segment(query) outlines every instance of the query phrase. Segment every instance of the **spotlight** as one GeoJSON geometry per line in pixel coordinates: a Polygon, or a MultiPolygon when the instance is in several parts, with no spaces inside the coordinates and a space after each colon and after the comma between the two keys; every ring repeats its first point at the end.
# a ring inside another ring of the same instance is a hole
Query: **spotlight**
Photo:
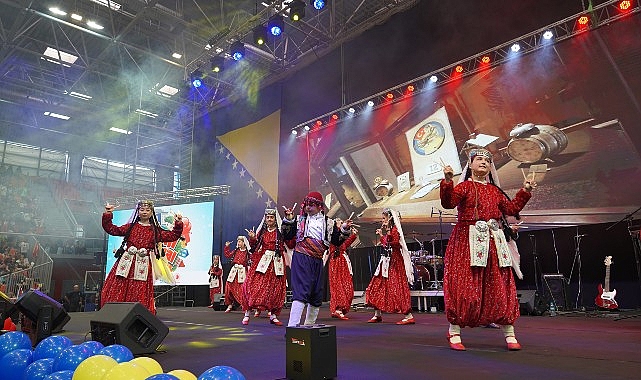
{"type": "Polygon", "coordinates": [[[353,114],[357,111],[352,107],[351,106],[348,110],[348,112],[351,114],[353,114]]]}
{"type": "Polygon", "coordinates": [[[203,75],[202,71],[198,70],[193,71],[190,76],[191,83],[194,88],[200,88],[203,84],[203,83],[202,79],[203,75]]]}
{"type": "Polygon", "coordinates": [[[275,36],[280,36],[282,33],[284,29],[284,20],[282,15],[280,15],[276,14],[269,18],[267,25],[267,28],[272,35],[275,36]]]}
{"type": "Polygon", "coordinates": [[[432,75],[429,80],[431,81],[429,82],[436,83],[438,79],[435,75],[432,75]]]}
{"type": "Polygon", "coordinates": [[[462,73],[464,69],[462,65],[457,65],[455,68],[455,72],[460,74],[461,73],[462,73]]]}
{"type": "Polygon", "coordinates": [[[413,85],[408,85],[407,90],[407,92],[414,92],[415,88],[413,85]]]}
{"type": "Polygon", "coordinates": [[[323,124],[321,120],[318,120],[314,123],[317,124],[315,125],[319,127],[323,125],[321,124],[323,124]]]}
{"type": "Polygon", "coordinates": [[[392,100],[394,97],[395,96],[391,93],[387,93],[386,96],[386,97],[388,100],[392,100]]]}
{"type": "Polygon", "coordinates": [[[520,49],[520,45],[517,43],[516,43],[512,45],[510,49],[511,49],[511,51],[515,53],[519,51],[520,49]]]}
{"type": "Polygon", "coordinates": [[[234,60],[238,61],[242,59],[244,57],[245,53],[245,48],[244,44],[240,41],[235,41],[230,47],[230,53],[234,60]]]}
{"type": "Polygon", "coordinates": [[[310,130],[310,126],[309,125],[305,125],[304,128],[305,131],[309,131],[310,130]]]}
{"type": "Polygon", "coordinates": [[[372,107],[374,106],[374,102],[371,100],[367,102],[367,106],[372,107]]]}
{"type": "Polygon", "coordinates": [[[255,27],[253,31],[254,42],[258,45],[263,45],[267,40],[267,31],[265,26],[264,25],[260,25],[256,27],[255,27]]]}
{"type": "Polygon", "coordinates": [[[490,63],[490,57],[486,55],[481,58],[481,62],[484,64],[486,64],[490,63]]]}
{"type": "Polygon", "coordinates": [[[320,10],[324,8],[326,4],[326,1],[324,0],[310,0],[310,4],[317,10],[320,10]]]}
{"type": "Polygon", "coordinates": [[[544,40],[549,40],[553,38],[553,32],[549,30],[548,30],[544,32],[542,36],[544,40]]]}
{"type": "Polygon", "coordinates": [[[295,129],[294,129],[290,132],[294,135],[297,135],[298,133],[299,132],[295,129]]]}
{"type": "Polygon", "coordinates": [[[292,21],[299,21],[303,18],[305,17],[305,3],[301,0],[293,0],[290,4],[290,11],[289,16],[292,21]]]}
{"type": "Polygon", "coordinates": [[[620,1],[618,5],[619,10],[624,11],[628,11],[630,8],[632,4],[632,2],[628,0],[623,0],[625,1],[620,1]]]}
{"type": "Polygon", "coordinates": [[[333,114],[332,113],[331,118],[333,121],[340,119],[339,118],[338,114],[333,114]]]}
{"type": "Polygon", "coordinates": [[[586,15],[582,15],[584,16],[579,17],[577,21],[580,27],[585,27],[587,26],[589,22],[589,17],[586,15]]]}
{"type": "Polygon", "coordinates": [[[211,70],[214,72],[219,72],[223,70],[224,68],[224,57],[220,56],[215,56],[210,59],[211,66],[211,70]]]}

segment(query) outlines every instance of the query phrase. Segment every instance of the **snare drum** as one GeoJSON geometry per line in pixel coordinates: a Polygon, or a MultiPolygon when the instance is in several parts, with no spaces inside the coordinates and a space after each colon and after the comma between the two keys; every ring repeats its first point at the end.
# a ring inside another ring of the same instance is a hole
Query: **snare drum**
{"type": "Polygon", "coordinates": [[[427,267],[423,265],[419,264],[412,264],[414,273],[414,290],[422,290],[427,289],[428,285],[430,281],[430,273],[427,267]]]}

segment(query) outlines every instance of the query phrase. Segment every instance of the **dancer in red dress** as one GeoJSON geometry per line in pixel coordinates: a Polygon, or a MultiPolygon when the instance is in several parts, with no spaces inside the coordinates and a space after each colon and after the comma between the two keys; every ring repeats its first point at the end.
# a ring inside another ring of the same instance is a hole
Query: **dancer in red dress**
{"type": "Polygon", "coordinates": [[[235,304],[239,305],[243,303],[244,294],[243,293],[242,284],[246,281],[247,275],[247,270],[249,263],[249,242],[246,237],[241,235],[237,237],[236,249],[232,250],[230,247],[231,243],[229,241],[225,243],[224,253],[225,257],[232,259],[232,266],[227,278],[227,283],[225,289],[225,303],[227,306],[226,313],[231,312],[235,304]]]}
{"type": "Polygon", "coordinates": [[[250,244],[254,253],[252,257],[252,264],[249,275],[243,285],[243,290],[247,301],[242,303],[245,314],[241,324],[248,325],[250,310],[267,310],[270,314],[270,323],[279,326],[283,325],[278,318],[284,305],[286,293],[286,283],[285,262],[283,256],[285,252],[284,241],[280,231],[280,219],[275,209],[266,209],[265,214],[256,232],[248,231],[250,244]]]}
{"type": "MultiPolygon", "coordinates": [[[[343,320],[349,319],[346,315],[350,310],[354,294],[353,275],[351,262],[347,253],[347,250],[356,239],[358,235],[358,231],[353,226],[351,235],[339,246],[330,243],[329,256],[329,277],[330,299],[330,306],[331,316],[343,320]]],[[[342,220],[336,219],[338,225],[342,224],[342,220]]]]}
{"type": "Polygon", "coordinates": [[[367,323],[377,323],[382,322],[381,312],[404,314],[404,318],[395,324],[401,325],[414,324],[415,320],[411,312],[410,284],[414,282],[413,270],[409,252],[406,245],[398,213],[390,209],[385,209],[382,214],[383,220],[381,228],[376,230],[377,235],[380,235],[380,241],[384,250],[374,275],[366,290],[366,304],[375,308],[375,314],[367,323]]]}
{"type": "Polygon", "coordinates": [[[175,215],[173,231],[162,229],[154,213],[153,202],[149,201],[143,201],[138,203],[137,207],[130,222],[121,226],[116,226],[112,224],[114,206],[109,204],[105,205],[105,211],[102,216],[102,226],[107,233],[114,236],[124,236],[126,250],[120,255],[111,269],[105,281],[101,295],[101,307],[108,302],[140,302],[152,313],[156,313],[154,298],[154,275],[152,267],[152,255],[159,259],[161,254],[158,246],[160,242],[174,242],[180,238],[183,228],[182,217],[179,213],[175,215]]]}
{"type": "Polygon", "coordinates": [[[210,298],[211,304],[207,307],[213,308],[215,304],[215,294],[221,294],[223,289],[222,285],[222,281],[223,271],[222,266],[219,255],[212,255],[212,264],[208,272],[209,276],[210,276],[209,280],[210,298]]]}
{"type": "Polygon", "coordinates": [[[519,308],[514,277],[512,271],[512,255],[501,225],[498,221],[504,216],[517,214],[525,205],[531,196],[530,192],[537,184],[532,180],[526,179],[522,188],[517,193],[513,201],[498,187],[496,172],[492,163],[491,153],[484,149],[472,149],[469,154],[469,159],[462,182],[454,187],[452,167],[446,165],[443,170],[445,177],[440,186],[441,205],[445,208],[458,208],[458,221],[451,234],[445,256],[444,279],[444,295],[446,316],[449,322],[448,340],[452,350],[465,350],[460,337],[461,327],[472,327],[483,326],[493,323],[501,325],[509,351],[522,348],[515,337],[513,323],[519,316],[519,308]]]}

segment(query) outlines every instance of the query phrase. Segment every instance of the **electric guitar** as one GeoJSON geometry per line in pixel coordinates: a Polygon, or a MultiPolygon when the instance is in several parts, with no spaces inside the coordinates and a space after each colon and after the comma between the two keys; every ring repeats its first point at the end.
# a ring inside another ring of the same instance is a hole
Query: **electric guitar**
{"type": "Polygon", "coordinates": [[[610,273],[610,266],[612,263],[612,256],[606,256],[604,262],[606,268],[605,275],[604,288],[600,283],[598,286],[598,294],[595,300],[596,305],[600,308],[610,310],[618,309],[618,305],[615,299],[616,294],[616,290],[614,288],[611,292],[609,287],[610,273]]]}

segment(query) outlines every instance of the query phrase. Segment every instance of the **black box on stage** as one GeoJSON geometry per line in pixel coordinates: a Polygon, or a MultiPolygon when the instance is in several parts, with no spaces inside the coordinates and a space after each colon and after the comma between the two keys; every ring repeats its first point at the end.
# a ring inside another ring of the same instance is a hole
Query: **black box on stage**
{"type": "Polygon", "coordinates": [[[516,292],[517,294],[517,298],[520,306],[521,314],[531,315],[535,312],[536,299],[538,295],[536,290],[518,290],[518,288],[516,292]]]}
{"type": "Polygon", "coordinates": [[[543,279],[544,291],[548,298],[548,302],[553,300],[557,310],[562,311],[567,311],[571,309],[568,299],[567,292],[567,281],[562,274],[543,274],[543,279]]]}
{"type": "Polygon", "coordinates": [[[70,317],[61,304],[38,290],[31,289],[18,299],[16,303],[18,310],[24,314],[27,318],[33,322],[35,327],[38,323],[38,319],[40,315],[46,316],[49,321],[49,326],[41,326],[49,332],[47,333],[61,331],[64,326],[70,319],[70,317]],[[47,312],[42,314],[41,308],[47,308],[47,312]],[[49,308],[51,308],[51,314],[49,317],[49,308]]]}
{"type": "Polygon", "coordinates": [[[14,323],[18,321],[18,314],[17,316],[18,311],[11,299],[0,290],[0,328],[6,318],[11,318],[14,323]]]}
{"type": "Polygon", "coordinates": [[[122,303],[106,303],[96,314],[90,323],[92,339],[105,345],[118,344],[123,345],[130,349],[133,354],[137,355],[155,352],[169,332],[168,327],[164,324],[140,303],[124,302],[122,303]]]}
{"type": "Polygon", "coordinates": [[[329,325],[315,325],[311,326],[287,327],[286,334],[286,377],[290,380],[306,380],[327,379],[337,377],[337,358],[336,335],[336,327],[329,325]]]}

